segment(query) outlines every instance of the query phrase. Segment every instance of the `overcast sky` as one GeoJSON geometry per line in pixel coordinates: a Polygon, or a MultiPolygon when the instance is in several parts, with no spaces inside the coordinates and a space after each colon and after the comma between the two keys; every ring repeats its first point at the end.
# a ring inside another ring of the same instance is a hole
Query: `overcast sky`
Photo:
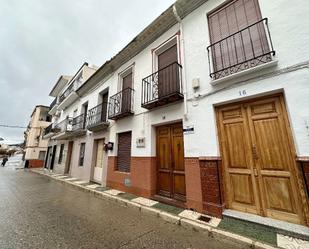
{"type": "MultiPolygon", "coordinates": [[[[100,66],[121,49],[129,42],[152,21],[174,2],[174,0],[86,0],[0,0],[0,124],[27,126],[31,114],[35,105],[49,105],[53,99],[47,96],[56,81],[61,74],[70,75],[75,74],[83,62],[87,62],[100,66]]],[[[23,141],[23,129],[0,128],[0,137],[4,138],[6,143],[14,143],[23,141]]]]}

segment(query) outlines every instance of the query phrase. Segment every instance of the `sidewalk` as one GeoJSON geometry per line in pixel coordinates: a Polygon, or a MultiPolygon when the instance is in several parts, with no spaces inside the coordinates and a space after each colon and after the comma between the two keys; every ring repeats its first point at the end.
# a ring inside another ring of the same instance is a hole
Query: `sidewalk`
{"type": "Polygon", "coordinates": [[[245,245],[249,245],[253,248],[263,248],[268,249],[277,247],[290,249],[291,248],[304,249],[309,247],[309,241],[307,241],[277,233],[277,232],[266,227],[254,224],[247,223],[236,220],[225,218],[222,220],[214,217],[210,217],[190,210],[187,210],[165,204],[145,198],[136,196],[128,193],[100,186],[99,184],[90,183],[76,178],[71,178],[67,176],[59,174],[55,174],[43,169],[30,169],[31,172],[43,175],[86,192],[93,193],[96,197],[116,202],[120,205],[124,205],[155,216],[164,220],[165,221],[182,226],[188,229],[192,229],[198,232],[208,232],[208,235],[220,239],[222,237],[237,241],[245,245]]]}

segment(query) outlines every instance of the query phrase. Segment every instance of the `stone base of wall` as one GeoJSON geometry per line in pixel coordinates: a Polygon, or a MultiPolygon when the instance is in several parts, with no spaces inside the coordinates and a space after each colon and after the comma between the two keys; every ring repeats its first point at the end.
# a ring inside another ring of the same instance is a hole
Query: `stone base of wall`
{"type": "MultiPolygon", "coordinates": [[[[222,214],[224,205],[221,190],[221,160],[218,158],[185,158],[186,195],[186,208],[195,210],[202,213],[217,217],[222,217],[222,214]]],[[[107,186],[122,191],[134,194],[138,196],[149,198],[156,194],[156,158],[152,157],[131,157],[131,169],[129,173],[120,172],[115,170],[117,163],[117,157],[108,157],[107,186]]]]}
{"type": "Polygon", "coordinates": [[[44,165],[44,160],[32,159],[33,160],[28,160],[29,162],[29,168],[42,168],[44,165]]]}
{"type": "Polygon", "coordinates": [[[108,157],[107,185],[109,187],[130,193],[135,195],[144,197],[149,198],[155,194],[156,186],[156,159],[153,157],[131,157],[131,164],[130,171],[131,172],[127,173],[116,171],[117,157],[108,157]]]}
{"type": "Polygon", "coordinates": [[[202,193],[201,184],[200,167],[198,158],[185,158],[185,164],[186,196],[186,206],[188,209],[192,209],[202,213],[203,211],[202,193]]]}

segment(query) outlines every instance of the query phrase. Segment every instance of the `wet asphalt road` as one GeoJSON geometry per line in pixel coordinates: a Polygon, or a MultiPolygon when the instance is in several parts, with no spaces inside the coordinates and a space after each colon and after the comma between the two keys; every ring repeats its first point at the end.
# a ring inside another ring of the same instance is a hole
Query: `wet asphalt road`
{"type": "Polygon", "coordinates": [[[22,170],[16,170],[12,167],[0,168],[0,249],[13,249],[18,248],[22,249],[49,248],[53,249],[58,248],[85,248],[89,249],[102,248],[178,248],[188,248],[192,249],[205,248],[243,248],[239,245],[229,240],[216,240],[203,233],[185,229],[177,225],[170,224],[160,219],[128,207],[123,207],[116,203],[100,199],[93,196],[57,182],[46,177],[22,170]]]}

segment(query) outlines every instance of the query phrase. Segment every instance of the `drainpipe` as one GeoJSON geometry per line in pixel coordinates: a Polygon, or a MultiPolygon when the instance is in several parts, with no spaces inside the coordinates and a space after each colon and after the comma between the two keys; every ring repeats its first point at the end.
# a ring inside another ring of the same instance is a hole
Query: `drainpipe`
{"type": "Polygon", "coordinates": [[[186,73],[185,58],[184,54],[185,50],[184,37],[182,20],[177,11],[176,5],[174,3],[173,8],[173,12],[175,17],[179,24],[180,36],[180,55],[183,68],[182,69],[182,80],[184,100],[184,116],[185,120],[188,120],[188,116],[187,99],[187,84],[186,73]]]}

